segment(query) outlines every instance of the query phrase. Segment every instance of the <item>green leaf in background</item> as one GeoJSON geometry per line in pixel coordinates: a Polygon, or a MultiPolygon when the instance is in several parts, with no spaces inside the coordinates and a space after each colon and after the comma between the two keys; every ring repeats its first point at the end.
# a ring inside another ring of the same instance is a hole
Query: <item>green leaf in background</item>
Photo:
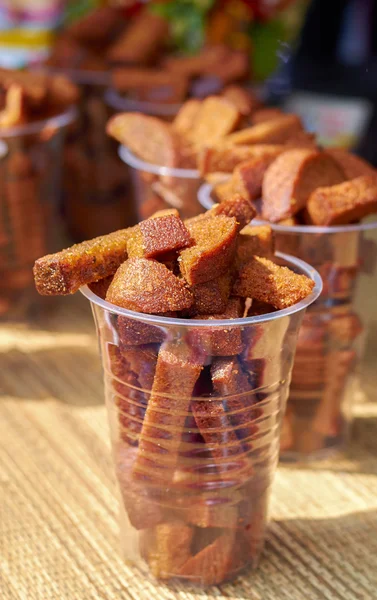
{"type": "Polygon", "coordinates": [[[69,0],[66,9],[66,14],[65,19],[67,23],[72,22],[82,17],[86,14],[98,7],[101,3],[97,0],[69,0]]]}
{"type": "Polygon", "coordinates": [[[208,12],[214,3],[214,0],[177,0],[177,1],[157,3],[150,5],[150,9],[170,22],[173,43],[182,53],[194,53],[201,48],[205,40],[206,18],[208,12]]]}
{"type": "Polygon", "coordinates": [[[263,80],[271,74],[277,66],[279,61],[279,52],[286,40],[286,31],[285,26],[282,20],[278,18],[269,22],[259,23],[253,23],[250,30],[250,34],[252,41],[252,64],[254,77],[258,80],[263,80]]]}

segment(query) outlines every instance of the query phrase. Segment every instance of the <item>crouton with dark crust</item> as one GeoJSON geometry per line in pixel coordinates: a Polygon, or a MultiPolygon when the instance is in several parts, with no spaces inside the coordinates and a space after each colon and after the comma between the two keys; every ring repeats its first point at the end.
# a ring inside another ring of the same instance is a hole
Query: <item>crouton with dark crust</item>
{"type": "Polygon", "coordinates": [[[266,258],[255,256],[241,268],[239,275],[233,289],[234,294],[245,298],[249,298],[268,303],[279,309],[287,308],[299,302],[309,295],[314,286],[314,282],[305,276],[296,274],[288,268],[277,265],[270,260],[266,258]]]}
{"type": "Polygon", "coordinates": [[[172,274],[166,266],[158,262],[141,258],[131,258],[122,264],[116,273],[106,295],[106,300],[120,307],[139,312],[156,314],[187,309],[193,304],[193,298],[191,292],[185,287],[184,283],[172,274]]]}

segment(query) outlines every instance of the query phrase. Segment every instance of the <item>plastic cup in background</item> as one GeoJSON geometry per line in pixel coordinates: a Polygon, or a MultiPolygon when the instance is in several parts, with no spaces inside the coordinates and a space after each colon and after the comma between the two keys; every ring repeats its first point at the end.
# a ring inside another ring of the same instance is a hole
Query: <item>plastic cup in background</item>
{"type": "Polygon", "coordinates": [[[168,121],[172,121],[179,111],[182,106],[182,103],[161,103],[138,100],[129,96],[122,95],[113,88],[109,88],[106,92],[105,97],[106,104],[111,108],[114,113],[119,112],[136,112],[155,117],[168,121]]]}
{"type": "Polygon", "coordinates": [[[120,146],[119,154],[122,159],[131,169],[138,220],[146,219],[158,210],[173,208],[178,209],[183,219],[191,218],[201,213],[203,209],[198,200],[198,191],[202,181],[199,171],[192,169],[174,168],[148,163],[140,159],[124,146],[120,146]]]}
{"type": "Polygon", "coordinates": [[[308,262],[320,272],[323,280],[323,292],[319,299],[306,314],[299,336],[283,435],[281,456],[283,460],[302,460],[326,458],[334,453],[345,449],[350,437],[354,401],[363,395],[359,372],[365,346],[365,341],[376,309],[366,301],[367,296],[375,293],[377,256],[377,220],[354,225],[323,227],[298,226],[294,227],[274,226],[277,250],[288,251],[308,262]]]}
{"type": "Polygon", "coordinates": [[[316,284],[310,296],[291,308],[266,315],[232,320],[185,320],[141,314],[119,308],[101,299],[85,287],[81,290],[92,305],[101,351],[112,446],[121,504],[121,538],[125,558],[158,579],[178,578],[205,586],[233,579],[243,568],[256,566],[263,547],[271,486],[278,459],[281,423],[285,408],[298,330],[305,310],[321,293],[321,281],[317,272],[302,261],[280,254],[279,261],[312,278],[316,284]],[[211,388],[211,370],[214,383],[217,375],[219,388],[211,388]]]}
{"type": "Polygon", "coordinates": [[[61,189],[61,174],[64,134],[67,128],[75,120],[76,112],[73,107],[58,115],[33,123],[0,130],[1,149],[0,164],[0,318],[26,318],[43,305],[43,299],[36,293],[33,280],[32,267],[35,260],[41,256],[55,250],[59,245],[61,231],[58,220],[58,213],[61,189]]]}
{"type": "MultiPolygon", "coordinates": [[[[362,398],[362,387],[359,373],[365,347],[365,343],[375,311],[375,290],[377,271],[377,219],[359,224],[327,227],[307,226],[286,226],[270,224],[275,233],[277,251],[289,253],[307,262],[320,272],[323,282],[323,291],[320,298],[307,310],[299,335],[289,397],[281,441],[281,459],[288,461],[321,459],[345,449],[350,437],[353,407],[357,397],[362,398]]],[[[199,190],[199,201],[207,209],[213,206],[212,188],[208,183],[199,190]]],[[[255,225],[262,222],[254,220],[255,225]]]]}
{"type": "Polygon", "coordinates": [[[78,85],[81,91],[81,98],[78,108],[78,119],[70,128],[64,148],[63,190],[64,190],[63,209],[69,235],[76,241],[81,241],[111,232],[135,224],[136,218],[131,195],[131,183],[129,173],[118,156],[117,148],[118,144],[106,134],[106,125],[111,112],[104,99],[104,95],[109,83],[110,74],[106,72],[87,71],[76,69],[50,69],[51,73],[65,75],[78,85]]]}
{"type": "MultiPolygon", "coordinates": [[[[145,162],[135,156],[127,149],[121,147],[119,154],[128,172],[133,184],[132,189],[133,202],[136,209],[137,221],[145,219],[149,217],[158,210],[174,207],[180,209],[182,217],[194,216],[203,210],[196,199],[199,177],[199,173],[192,169],[168,169],[166,178],[161,170],[168,167],[153,165],[145,162]]],[[[113,89],[109,89],[105,94],[106,103],[114,113],[125,112],[137,112],[147,115],[157,117],[166,121],[172,121],[181,107],[181,104],[171,104],[155,103],[136,100],[130,97],[123,96],[113,89]]]]}

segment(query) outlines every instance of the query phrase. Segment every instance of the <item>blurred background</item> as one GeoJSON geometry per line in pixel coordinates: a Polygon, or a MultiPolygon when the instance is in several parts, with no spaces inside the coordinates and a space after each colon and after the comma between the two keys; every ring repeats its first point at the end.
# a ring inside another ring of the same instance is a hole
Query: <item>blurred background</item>
{"type": "Polygon", "coordinates": [[[374,164],[377,160],[374,139],[376,80],[376,2],[372,0],[261,0],[192,0],[134,2],[130,0],[105,1],[93,0],[1,0],[0,5],[0,64],[5,67],[21,68],[45,62],[69,68],[80,66],[91,71],[108,70],[111,62],[106,60],[103,52],[126,30],[142,11],[147,11],[165,20],[168,25],[162,44],[157,44],[146,62],[141,52],[139,64],[156,64],[162,52],[195,54],[206,44],[225,44],[248,53],[250,64],[249,78],[256,84],[261,85],[270,100],[302,115],[308,128],[318,131],[320,141],[326,145],[340,145],[354,148],[374,164]],[[107,27],[107,19],[99,36],[74,26],[97,9],[106,5],[116,8],[119,16],[116,27],[107,27]]]}

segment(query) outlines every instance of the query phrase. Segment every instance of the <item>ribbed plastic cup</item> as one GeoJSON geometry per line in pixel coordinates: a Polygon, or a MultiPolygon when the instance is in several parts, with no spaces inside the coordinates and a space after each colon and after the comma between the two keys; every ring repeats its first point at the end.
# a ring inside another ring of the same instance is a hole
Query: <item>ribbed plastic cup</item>
{"type": "Polygon", "coordinates": [[[26,318],[42,305],[43,299],[36,294],[33,280],[32,267],[35,260],[41,256],[55,249],[55,244],[59,244],[59,232],[58,213],[61,189],[62,148],[65,130],[74,120],[76,116],[75,108],[71,108],[56,116],[29,124],[0,129],[0,209],[0,318],[26,318]]]}
{"type": "MultiPolygon", "coordinates": [[[[269,223],[274,230],[277,250],[291,254],[309,263],[320,272],[323,282],[323,293],[307,312],[299,335],[291,386],[281,441],[281,459],[289,461],[316,460],[321,459],[345,449],[350,437],[354,402],[363,395],[359,372],[370,322],[375,314],[375,289],[377,273],[377,219],[359,224],[327,227],[307,226],[284,226],[269,223]]],[[[199,201],[207,209],[213,206],[212,187],[206,183],[199,191],[199,201]]],[[[255,225],[263,222],[254,220],[255,225]]]]}
{"type": "Polygon", "coordinates": [[[143,220],[150,217],[155,211],[170,208],[178,209],[183,219],[190,218],[202,212],[203,209],[198,201],[198,191],[202,181],[199,171],[192,169],[174,168],[148,163],[138,158],[126,147],[120,145],[119,154],[121,158],[131,169],[136,206],[139,220],[143,220]]]}
{"type": "Polygon", "coordinates": [[[268,513],[268,503],[279,452],[280,432],[289,386],[298,330],[305,310],[321,293],[321,281],[317,272],[302,261],[280,254],[279,261],[312,278],[316,284],[311,295],[291,308],[266,315],[230,320],[186,320],[141,314],[119,308],[106,302],[84,287],[81,291],[91,303],[101,351],[113,453],[121,503],[121,538],[125,558],[159,580],[181,579],[204,586],[230,580],[246,567],[255,567],[263,547],[268,513]]]}

